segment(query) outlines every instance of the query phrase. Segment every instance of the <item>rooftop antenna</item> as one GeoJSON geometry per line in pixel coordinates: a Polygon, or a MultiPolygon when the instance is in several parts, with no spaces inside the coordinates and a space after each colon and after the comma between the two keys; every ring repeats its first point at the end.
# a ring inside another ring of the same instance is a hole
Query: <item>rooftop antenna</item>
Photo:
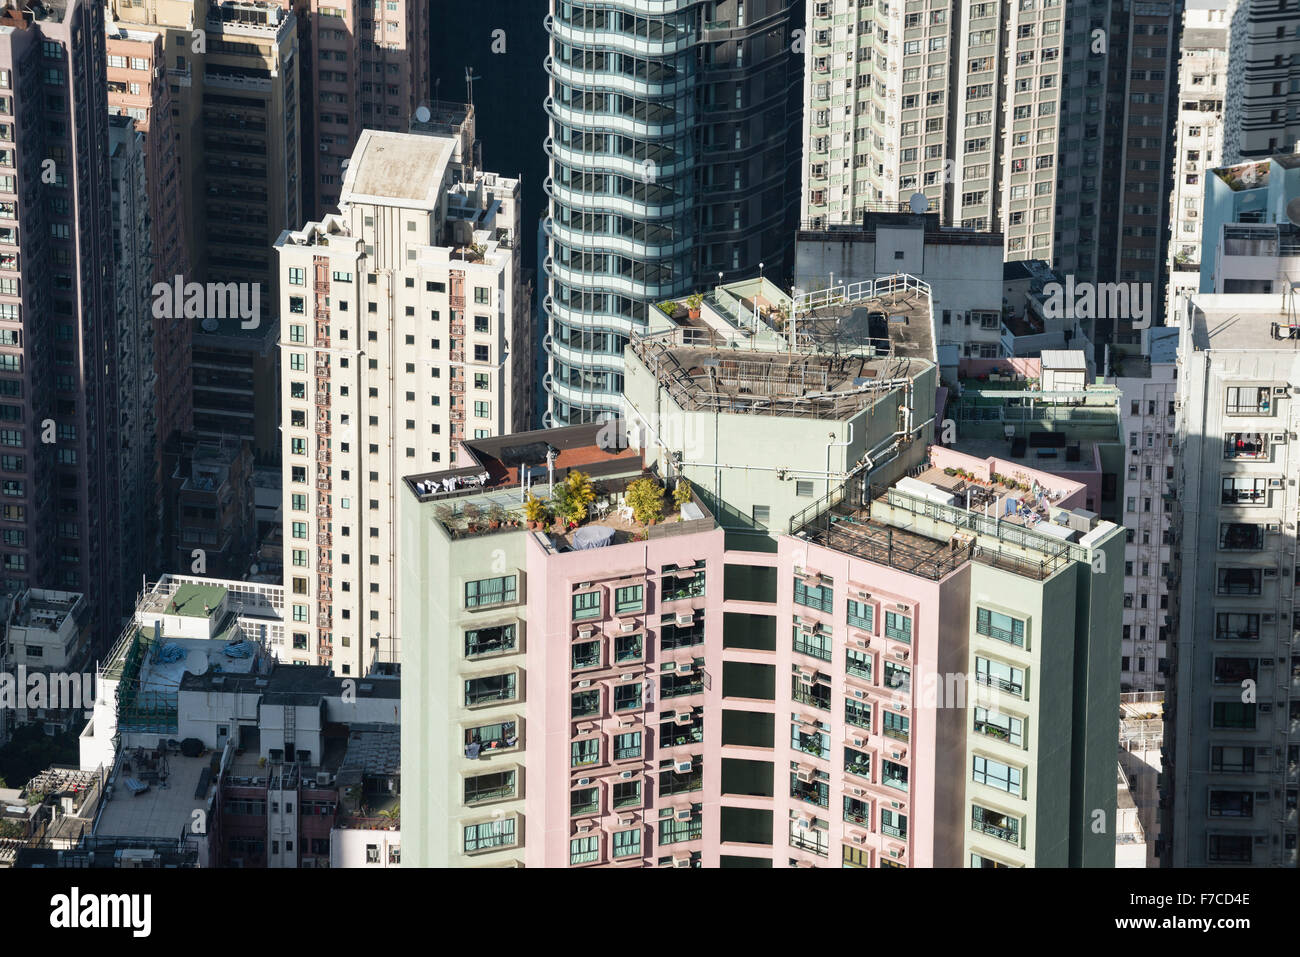
{"type": "Polygon", "coordinates": [[[471,67],[466,66],[465,71],[465,79],[467,91],[467,100],[471,108],[473,107],[473,82],[483,77],[474,75],[471,67]]]}

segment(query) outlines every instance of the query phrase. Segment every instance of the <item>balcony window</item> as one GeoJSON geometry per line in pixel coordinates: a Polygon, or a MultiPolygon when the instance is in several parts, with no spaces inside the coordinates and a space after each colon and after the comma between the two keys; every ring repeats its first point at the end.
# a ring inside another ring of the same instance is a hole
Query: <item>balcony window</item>
{"type": "Polygon", "coordinates": [[[871,756],[867,753],[845,746],[844,751],[844,771],[870,781],[871,771],[871,756]]]}
{"type": "Polygon", "coordinates": [[[677,624],[675,615],[661,615],[660,636],[661,649],[667,651],[679,648],[695,646],[704,642],[704,621],[695,618],[689,624],[683,625],[677,624]]]}
{"type": "Polygon", "coordinates": [[[976,682],[1022,697],[1024,693],[1024,671],[998,661],[976,656],[976,682]]]}
{"type": "Polygon", "coordinates": [[[828,756],[830,748],[830,737],[826,732],[817,729],[805,730],[800,724],[791,724],[791,745],[794,749],[819,758],[828,756]]]}
{"type": "Polygon", "coordinates": [[[599,841],[597,836],[586,836],[570,839],[570,866],[596,862],[599,858],[599,841]]]}
{"type": "Polygon", "coordinates": [[[1216,817],[1252,818],[1254,809],[1254,792],[1248,791],[1210,790],[1208,816],[1216,817]]]}
{"type": "Polygon", "coordinates": [[[886,660],[884,668],[885,687],[905,693],[910,693],[910,685],[911,671],[908,667],[896,664],[886,660]]]}
{"type": "Polygon", "coordinates": [[[601,595],[599,591],[579,594],[572,596],[572,618],[576,621],[598,618],[601,614],[601,595]]]}
{"type": "Polygon", "coordinates": [[[1255,682],[1258,678],[1258,658],[1224,657],[1215,657],[1214,662],[1214,684],[1240,685],[1243,681],[1250,680],[1255,682]]]}
{"type": "Polygon", "coordinates": [[[869,702],[857,700],[849,698],[844,700],[844,715],[846,723],[869,730],[871,726],[871,717],[872,707],[869,702]]]}
{"type": "Polygon", "coordinates": [[[703,693],[703,682],[700,670],[703,665],[702,659],[696,659],[697,664],[694,670],[689,674],[665,673],[661,675],[661,698],[665,699],[682,696],[703,693]]]}
{"type": "Polygon", "coordinates": [[[1248,863],[1252,862],[1253,838],[1250,834],[1232,835],[1208,834],[1207,861],[1214,863],[1248,863]]]}
{"type": "Polygon", "coordinates": [[[860,629],[867,632],[874,632],[874,605],[849,599],[847,603],[847,623],[850,627],[860,629]]]}
{"type": "Polygon", "coordinates": [[[1257,524],[1235,523],[1221,523],[1220,527],[1219,546],[1220,550],[1235,551],[1255,551],[1262,550],[1264,542],[1264,527],[1257,524]]]}
{"type": "Polygon", "coordinates": [[[516,794],[516,770],[505,771],[468,777],[464,781],[464,804],[472,805],[513,798],[516,794]]]}
{"type": "Polygon", "coordinates": [[[912,617],[895,612],[885,612],[885,636],[893,640],[910,643],[912,639],[912,617]]]}
{"type": "Polygon", "coordinates": [[[907,824],[907,817],[897,811],[888,809],[881,809],[881,832],[889,836],[901,839],[906,839],[908,835],[907,824]]]}
{"type": "Polygon", "coordinates": [[[977,608],[976,632],[979,634],[1012,644],[1019,647],[1024,647],[1025,631],[1025,623],[1020,619],[984,608],[977,608]]]}
{"type": "Polygon", "coordinates": [[[636,710],[642,708],[642,687],[641,683],[614,686],[614,711],[636,710]]]}
{"type": "Polygon", "coordinates": [[[1022,770],[984,756],[976,755],[973,759],[973,781],[993,787],[1019,797],[1023,797],[1022,770]]]}
{"type": "Polygon", "coordinates": [[[517,743],[516,721],[506,721],[498,723],[468,728],[464,734],[465,756],[472,759],[499,749],[514,747],[517,743]]]}
{"type": "Polygon", "coordinates": [[[869,654],[850,649],[846,651],[846,670],[848,674],[870,681],[872,677],[872,659],[869,654]]]}
{"type": "Polygon", "coordinates": [[[1251,613],[1217,613],[1215,639],[1220,640],[1257,640],[1259,636],[1260,615],[1251,613]]]}
{"type": "Polygon", "coordinates": [[[794,580],[794,603],[828,613],[833,611],[833,586],[827,579],[821,579],[818,585],[810,585],[797,576],[794,580]]]}
{"type": "Polygon", "coordinates": [[[576,789],[570,793],[570,816],[579,816],[595,814],[599,811],[599,803],[598,788],[594,787],[576,789]]]}
{"type": "Polygon", "coordinates": [[[466,854],[492,850],[516,845],[516,818],[508,817],[466,826],[463,830],[463,847],[466,854]]]}
{"type": "Polygon", "coordinates": [[[702,818],[698,811],[692,809],[689,818],[683,821],[677,820],[672,809],[666,808],[661,810],[661,819],[658,825],[658,843],[661,847],[677,843],[700,839],[702,831],[702,818]]]}
{"type": "Polygon", "coordinates": [[[1250,506],[1266,505],[1268,500],[1268,484],[1265,478],[1226,477],[1222,479],[1221,504],[1227,505],[1250,506]]]}
{"type": "Polygon", "coordinates": [[[972,853],[970,867],[976,869],[1007,868],[1011,866],[976,853],[972,853]]]}
{"type": "Polygon", "coordinates": [[[1217,576],[1217,595],[1260,595],[1262,588],[1262,568],[1219,568],[1217,576]]]}
{"type": "Polygon", "coordinates": [[[613,760],[618,761],[638,758],[642,755],[641,732],[630,732],[616,735],[613,740],[613,760]]]}
{"type": "Polygon", "coordinates": [[[621,587],[615,589],[615,615],[622,615],[642,611],[644,607],[644,586],[639,584],[632,586],[621,587]]]}
{"type": "Polygon", "coordinates": [[[806,802],[814,804],[824,808],[829,808],[829,785],[826,781],[816,780],[806,782],[799,780],[797,772],[791,771],[790,776],[790,796],[806,802]]]}
{"type": "Polygon", "coordinates": [[[620,635],[615,638],[615,663],[638,661],[644,657],[643,646],[643,637],[640,633],[632,635],[620,635]]]}
{"type": "Polygon", "coordinates": [[[829,839],[825,821],[814,818],[806,825],[798,820],[791,820],[789,827],[789,846],[796,849],[816,854],[822,857],[828,857],[829,839]]]}
{"type": "Polygon", "coordinates": [[[600,711],[600,690],[588,690],[573,693],[571,697],[571,717],[576,718],[597,715],[600,711]]]}
{"type": "Polygon", "coordinates": [[[489,579],[465,582],[465,608],[473,608],[515,602],[517,598],[517,576],[512,575],[489,579]]]}
{"type": "Polygon", "coordinates": [[[465,706],[470,707],[515,700],[517,693],[517,675],[513,672],[507,674],[491,675],[468,679],[464,682],[465,688],[465,706]]]}
{"type": "Polygon", "coordinates": [[[468,630],[464,634],[465,656],[469,658],[512,651],[516,650],[516,625],[512,623],[490,627],[468,630]]]}
{"type": "Polygon", "coordinates": [[[843,797],[843,821],[850,823],[869,827],[871,820],[871,808],[868,802],[849,797],[843,797]]]}
{"type": "Polygon", "coordinates": [[[978,733],[1001,740],[1018,747],[1023,746],[1023,719],[999,713],[982,707],[975,707],[974,712],[974,730],[978,733]]]}
{"type": "Polygon", "coordinates": [[[1225,412],[1230,415],[1266,415],[1270,413],[1271,408],[1270,404],[1271,400],[1269,387],[1231,387],[1226,389],[1226,399],[1225,412]]]}
{"type": "Polygon", "coordinates": [[[685,771],[677,771],[679,763],[685,763],[685,759],[674,758],[661,760],[659,774],[659,796],[666,796],[702,790],[703,760],[701,755],[693,755],[689,757],[690,769],[685,771]]]}
{"type": "Polygon", "coordinates": [[[702,562],[698,568],[678,569],[674,566],[665,566],[660,582],[661,601],[667,602],[702,597],[706,594],[706,579],[702,562]]]}
{"type": "Polygon", "coordinates": [[[971,814],[971,826],[973,830],[1019,846],[1020,840],[1020,819],[976,805],[972,805],[971,814]]]}
{"type": "Polygon", "coordinates": [[[908,791],[909,770],[907,766],[888,760],[882,760],[882,766],[881,783],[893,788],[904,791],[908,791]]]}
{"type": "Polygon", "coordinates": [[[1218,729],[1254,729],[1256,725],[1256,704],[1236,701],[1217,701],[1212,703],[1212,727],[1218,729]]]}
{"type": "Polygon", "coordinates": [[[1254,773],[1255,767],[1255,748],[1250,747],[1211,746],[1211,773],[1254,773]]]}
{"type": "Polygon", "coordinates": [[[797,624],[793,628],[793,650],[797,653],[806,655],[828,662],[832,660],[831,645],[831,636],[827,634],[816,634],[802,629],[797,624]]]}
{"type": "Polygon", "coordinates": [[[640,829],[626,830],[613,833],[613,858],[620,858],[640,856],[641,852],[641,839],[642,833],[640,829]]]}
{"type": "Polygon", "coordinates": [[[671,711],[661,712],[661,722],[659,728],[659,742],[662,747],[674,747],[703,742],[703,708],[697,707],[689,711],[690,719],[685,725],[677,723],[677,713],[671,711]]]}
{"type": "Polygon", "coordinates": [[[643,803],[642,796],[642,783],[639,779],[634,781],[621,781],[613,785],[612,794],[612,805],[614,809],[637,808],[641,807],[643,803]]]}
{"type": "Polygon", "coordinates": [[[601,644],[599,640],[575,643],[572,647],[571,656],[573,670],[578,670],[599,667],[601,663],[601,644]]]}
{"type": "Polygon", "coordinates": [[[600,738],[589,738],[571,741],[571,767],[581,767],[600,763],[600,738]]]}
{"type": "Polygon", "coordinates": [[[893,739],[903,741],[909,740],[910,734],[910,718],[888,710],[882,710],[882,731],[884,735],[893,739]]]}
{"type": "Polygon", "coordinates": [[[1267,435],[1259,433],[1247,432],[1234,432],[1225,434],[1224,443],[1224,458],[1230,460],[1244,459],[1249,460],[1266,460],[1270,457],[1268,444],[1267,435]]]}

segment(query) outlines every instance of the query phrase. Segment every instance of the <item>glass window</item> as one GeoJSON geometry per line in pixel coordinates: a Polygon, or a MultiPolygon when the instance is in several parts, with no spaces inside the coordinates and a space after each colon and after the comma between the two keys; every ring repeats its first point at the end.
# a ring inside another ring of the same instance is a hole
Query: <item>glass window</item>
{"type": "Polygon", "coordinates": [[[874,632],[874,606],[866,603],[849,599],[847,603],[847,622],[850,627],[857,628],[869,632],[874,632]]]}
{"type": "Polygon", "coordinates": [[[613,833],[613,856],[617,858],[639,856],[641,852],[641,833],[640,829],[621,831],[613,833]]]}
{"type": "Polygon", "coordinates": [[[912,618],[906,615],[888,610],[885,614],[885,633],[886,637],[899,641],[910,643],[912,635],[912,618]]]}
{"type": "Polygon", "coordinates": [[[594,835],[570,839],[570,865],[576,865],[594,862],[599,858],[598,838],[594,835]]]}
{"type": "Polygon", "coordinates": [[[802,579],[796,577],[794,581],[794,602],[809,607],[825,612],[831,612],[833,608],[833,584],[825,579],[821,579],[818,585],[810,585],[802,579]]]}
{"type": "Polygon", "coordinates": [[[497,578],[466,582],[465,587],[465,606],[469,608],[516,601],[517,576],[512,575],[497,578]]]}
{"type": "Polygon", "coordinates": [[[575,594],[572,599],[572,613],[574,621],[601,617],[601,595],[599,591],[575,594]]]}
{"type": "Polygon", "coordinates": [[[1011,616],[980,607],[977,611],[977,618],[976,629],[979,634],[994,638],[1020,647],[1024,647],[1024,622],[1011,616]]]}
{"type": "Polygon", "coordinates": [[[1022,771],[992,759],[977,755],[973,759],[973,781],[990,786],[1017,796],[1022,796],[1022,771]]]}
{"type": "Polygon", "coordinates": [[[641,611],[644,607],[644,586],[639,584],[615,589],[615,614],[622,614],[641,611]]]}
{"type": "Polygon", "coordinates": [[[469,825],[464,828],[464,852],[470,853],[515,845],[515,818],[502,818],[482,823],[469,825]]]}

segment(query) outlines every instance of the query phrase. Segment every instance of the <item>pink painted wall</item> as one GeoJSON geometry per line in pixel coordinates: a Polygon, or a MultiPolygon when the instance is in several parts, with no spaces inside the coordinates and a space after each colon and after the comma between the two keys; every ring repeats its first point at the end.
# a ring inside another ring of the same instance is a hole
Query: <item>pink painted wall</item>
{"type": "Polygon", "coordinates": [[[958,365],[958,376],[972,378],[992,373],[1021,375],[1026,378],[1041,378],[1041,360],[1037,358],[1019,357],[1009,357],[996,359],[961,358],[958,365]]]}
{"type": "Polygon", "coordinates": [[[723,534],[722,529],[551,555],[534,539],[528,543],[527,658],[529,697],[525,813],[527,866],[569,867],[571,838],[600,835],[599,864],[639,867],[659,857],[690,851],[704,852],[703,865],[716,867],[719,830],[721,651],[722,646],[723,534]],[[635,614],[643,640],[644,662],[613,663],[613,640],[622,633],[612,609],[616,577],[619,584],[644,583],[645,611],[635,614]],[[658,808],[688,803],[704,804],[702,840],[656,848],[658,808]],[[660,710],[684,710],[705,705],[705,742],[668,750],[657,747],[660,710]],[[664,757],[704,754],[704,790],[661,798],[658,794],[658,763],[664,757]],[[665,661],[684,661],[702,656],[711,687],[701,694],[660,700],[660,666],[665,661]],[[705,596],[666,603],[659,601],[658,570],[665,564],[687,565],[705,560],[705,596]],[[659,649],[659,618],[662,613],[704,610],[705,644],[664,652],[659,649]],[[580,834],[569,814],[571,783],[585,776],[599,789],[600,806],[594,829],[580,834]],[[603,639],[602,668],[572,673],[571,652],[579,626],[589,626],[603,639]],[[571,598],[576,584],[594,582],[603,589],[602,618],[573,623],[571,598]],[[579,727],[594,727],[601,741],[600,763],[570,769],[571,743],[579,727]],[[602,690],[602,712],[591,719],[570,720],[570,695],[581,679],[602,690]],[[613,810],[612,785],[641,778],[643,807],[613,810]],[[642,684],[642,708],[614,713],[612,687],[635,680],[642,684]],[[613,736],[638,731],[642,734],[642,758],[614,763],[613,736]],[[641,828],[641,855],[614,859],[612,833],[641,828]],[[623,826],[618,820],[632,817],[635,823],[623,826]],[[630,780],[619,776],[628,769],[634,773],[630,780]]]}
{"type": "Polygon", "coordinates": [[[990,481],[993,474],[1008,476],[1031,485],[1036,481],[1042,486],[1064,494],[1052,504],[1064,508],[1084,507],[1086,498],[1092,493],[1085,478],[1093,478],[1098,501],[1100,490],[1100,466],[1097,462],[1097,474],[1081,473],[1082,478],[1072,472],[1069,478],[1059,472],[1050,472],[1030,467],[1014,460],[1005,460],[998,457],[979,458],[944,446],[934,445],[929,448],[930,462],[937,468],[961,468],[974,474],[983,481],[990,481]]]}

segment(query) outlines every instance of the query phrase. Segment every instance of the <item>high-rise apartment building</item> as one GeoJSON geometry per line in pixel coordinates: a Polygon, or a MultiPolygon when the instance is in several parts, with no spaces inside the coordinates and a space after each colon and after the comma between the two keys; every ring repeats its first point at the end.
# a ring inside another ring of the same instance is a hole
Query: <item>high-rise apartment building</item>
{"type": "Polygon", "coordinates": [[[1168,264],[1169,276],[1165,298],[1167,325],[1177,325],[1180,309],[1185,309],[1183,298],[1197,291],[1202,252],[1203,200],[1210,171],[1221,164],[1224,132],[1224,103],[1228,70],[1229,23],[1236,0],[1209,0],[1212,6],[1189,7],[1184,11],[1179,55],[1177,92],[1178,108],[1175,133],[1173,187],[1170,197],[1168,264]]]}
{"type": "Polygon", "coordinates": [[[1177,25],[1174,2],[1065,4],[1057,0],[997,0],[961,5],[944,0],[916,6],[842,0],[810,0],[807,6],[808,70],[805,90],[802,219],[813,227],[859,221],[872,209],[900,210],[919,192],[946,223],[1002,233],[1007,259],[1047,259],[1060,271],[1090,282],[1099,278],[1159,282],[1162,271],[1163,198],[1168,172],[1166,117],[1172,104],[1170,68],[1177,25]]]}
{"type": "Polygon", "coordinates": [[[472,116],[455,136],[364,131],[348,167],[338,213],[281,236],[276,245],[281,274],[281,342],[285,575],[292,620],[291,660],[333,665],[337,675],[364,675],[374,659],[395,660],[399,638],[394,621],[397,534],[394,483],[410,470],[445,470],[465,484],[478,481],[478,470],[459,459],[461,442],[524,428],[530,412],[531,329],[518,248],[520,182],[480,171],[472,163],[472,116]]]}
{"type": "Polygon", "coordinates": [[[1201,258],[1199,276],[1201,293],[1240,294],[1286,292],[1300,273],[1300,150],[1207,171],[1202,207],[1201,258]]]}
{"type": "Polygon", "coordinates": [[[439,472],[407,476],[397,506],[412,534],[402,542],[404,633],[428,636],[407,646],[402,673],[422,692],[402,698],[405,864],[571,866],[1110,866],[1115,839],[1087,826],[1095,809],[1114,819],[1120,575],[1097,572],[1121,561],[1122,529],[1082,512],[1087,486],[996,457],[976,458],[931,446],[937,378],[928,298],[914,280],[888,282],[860,300],[793,300],[750,282],[723,287],[736,311],[705,304],[698,319],[659,320],[630,347],[623,420],[470,442],[466,451],[488,478],[474,490],[447,489],[439,472]],[[597,496],[583,525],[555,533],[517,528],[528,493],[543,497],[576,471],[589,475],[597,496]],[[641,528],[628,514],[640,479],[676,488],[664,520],[641,528]],[[837,319],[886,305],[893,313],[849,342],[837,319]],[[1004,511],[993,473],[1017,477],[1034,496],[1004,511]],[[495,528],[476,519],[483,508],[503,518],[495,528]]]}
{"type": "Polygon", "coordinates": [[[144,572],[152,570],[161,549],[160,450],[157,419],[158,383],[155,371],[152,282],[153,259],[144,139],[130,116],[109,115],[109,166],[113,236],[115,337],[118,347],[118,504],[121,528],[132,530],[114,542],[121,568],[144,572]]]}
{"type": "Polygon", "coordinates": [[[1296,28],[1300,10],[1297,0],[1238,0],[1231,14],[1223,161],[1228,164],[1266,157],[1274,153],[1291,151],[1300,139],[1300,31],[1296,28]]]}
{"type": "Polygon", "coordinates": [[[1178,328],[1158,326],[1144,331],[1141,353],[1132,347],[1116,346],[1110,350],[1115,385],[1119,388],[1120,432],[1125,443],[1123,485],[1123,521],[1128,538],[1125,548],[1123,629],[1121,655],[1122,693],[1160,691],[1166,688],[1170,634],[1170,583],[1175,554],[1173,547],[1177,456],[1175,422],[1178,328]]]}
{"type": "Polygon", "coordinates": [[[1177,436],[1177,505],[1181,522],[1175,545],[1175,641],[1171,649],[1172,673],[1165,706],[1164,863],[1174,866],[1296,866],[1300,699],[1295,687],[1300,616],[1296,609],[1297,434],[1300,430],[1300,352],[1278,327],[1297,321],[1289,296],[1234,294],[1192,296],[1181,324],[1178,361],[1177,436]]]}
{"type": "Polygon", "coordinates": [[[115,277],[103,10],[97,3],[72,0],[6,7],[0,17],[0,299],[0,469],[7,494],[1,519],[0,574],[7,589],[35,586],[85,592],[99,641],[106,642],[123,612],[129,586],[143,569],[123,568],[118,550],[122,536],[119,414],[120,361],[114,290],[115,277]]]}
{"type": "MultiPolygon", "coordinates": [[[[149,207],[148,228],[152,245],[153,282],[172,284],[176,275],[189,277],[191,260],[179,141],[175,131],[164,35],[156,31],[126,29],[111,22],[107,24],[108,99],[110,112],[131,117],[143,139],[149,207]]],[[[191,355],[194,322],[183,315],[152,317],[154,369],[157,380],[155,412],[159,449],[173,432],[190,430],[193,418],[191,355]]]]}
{"type": "Polygon", "coordinates": [[[544,305],[548,318],[547,424],[562,425],[589,421],[618,409],[623,375],[623,350],[632,334],[644,329],[656,302],[711,288],[719,281],[753,275],[761,266],[783,283],[791,267],[800,143],[797,122],[802,58],[792,34],[801,5],[791,0],[670,0],[647,10],[641,4],[620,0],[612,5],[554,2],[546,22],[551,37],[548,152],[551,162],[546,188],[550,200],[544,305]]]}
{"type": "Polygon", "coordinates": [[[293,4],[307,34],[302,62],[304,174],[312,177],[304,182],[304,220],[337,211],[347,163],[363,128],[404,133],[415,110],[429,101],[429,4],[410,0],[310,0],[310,4],[293,4]]]}

